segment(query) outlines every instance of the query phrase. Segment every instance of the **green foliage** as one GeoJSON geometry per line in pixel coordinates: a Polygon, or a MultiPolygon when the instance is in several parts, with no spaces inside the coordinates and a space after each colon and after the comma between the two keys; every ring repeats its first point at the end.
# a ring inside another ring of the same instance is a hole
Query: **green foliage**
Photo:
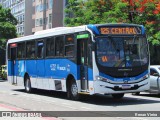
{"type": "Polygon", "coordinates": [[[79,0],[73,1],[75,0],[69,0],[68,6],[67,7],[65,11],[67,15],[65,19],[65,24],[68,26],[74,26],[88,24],[94,24],[107,23],[124,22],[129,22],[129,20],[127,20],[128,16],[128,12],[127,14],[128,8],[128,4],[126,3],[122,3],[121,1],[117,2],[116,0],[107,0],[109,1],[103,0],[79,0]]]}
{"type": "Polygon", "coordinates": [[[16,30],[16,29],[15,25],[17,24],[17,20],[16,19],[11,13],[10,9],[6,9],[2,8],[1,4],[0,7],[0,47],[3,49],[5,49],[6,43],[7,40],[11,38],[17,37],[16,30]]]}
{"type": "Polygon", "coordinates": [[[69,3],[65,11],[66,11],[67,17],[66,15],[65,22],[66,26],[75,26],[87,24],[91,24],[110,23],[121,23],[119,22],[127,23],[131,23],[144,25],[147,31],[148,39],[153,45],[159,45],[160,43],[160,32],[159,34],[160,26],[160,12],[158,13],[154,13],[154,12],[157,8],[157,4],[159,0],[149,1],[144,2],[144,0],[136,0],[133,7],[133,4],[129,4],[127,0],[78,0],[69,0],[69,3]],[[131,12],[132,10],[132,14],[131,16],[131,12]],[[144,3],[143,5],[141,4],[144,3]]]}

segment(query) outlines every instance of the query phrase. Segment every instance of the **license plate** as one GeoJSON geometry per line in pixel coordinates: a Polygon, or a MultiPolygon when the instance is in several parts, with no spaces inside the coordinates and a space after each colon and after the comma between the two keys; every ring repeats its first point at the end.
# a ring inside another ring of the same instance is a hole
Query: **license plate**
{"type": "Polygon", "coordinates": [[[130,89],[131,87],[131,85],[122,85],[122,89],[130,89]]]}

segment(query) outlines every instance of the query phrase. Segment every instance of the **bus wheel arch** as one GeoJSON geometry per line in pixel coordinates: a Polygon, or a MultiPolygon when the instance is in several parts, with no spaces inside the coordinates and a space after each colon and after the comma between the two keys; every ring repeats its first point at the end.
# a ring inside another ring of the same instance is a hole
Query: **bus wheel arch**
{"type": "Polygon", "coordinates": [[[25,73],[24,78],[24,83],[25,91],[29,93],[31,93],[32,90],[30,78],[28,73],[25,73]]]}
{"type": "Polygon", "coordinates": [[[78,100],[79,99],[78,86],[75,79],[73,75],[70,74],[70,76],[69,74],[66,80],[67,96],[68,98],[74,100],[78,100]]]}

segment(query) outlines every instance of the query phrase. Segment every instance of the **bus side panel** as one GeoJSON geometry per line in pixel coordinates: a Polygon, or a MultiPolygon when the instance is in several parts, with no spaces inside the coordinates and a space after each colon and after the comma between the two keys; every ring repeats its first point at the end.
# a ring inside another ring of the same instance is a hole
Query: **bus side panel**
{"type": "MultiPolygon", "coordinates": [[[[37,69],[36,60],[26,60],[26,71],[29,75],[31,82],[31,86],[37,88],[37,69]]],[[[40,69],[40,68],[39,67],[39,69],[40,69]]]]}
{"type": "Polygon", "coordinates": [[[17,69],[16,73],[17,79],[17,85],[24,86],[24,75],[26,71],[25,60],[21,60],[17,61],[17,65],[16,63],[18,69],[17,69]]]}
{"type": "Polygon", "coordinates": [[[8,81],[13,84],[13,83],[16,84],[17,84],[17,80],[18,70],[18,61],[16,60],[17,61],[13,61],[9,60],[8,63],[8,81]]]}
{"type": "Polygon", "coordinates": [[[88,84],[89,84],[88,88],[90,92],[90,94],[94,94],[94,90],[93,87],[94,89],[93,80],[94,82],[93,75],[93,69],[89,68],[88,69],[88,84]]]}
{"type": "Polygon", "coordinates": [[[11,70],[12,68],[11,60],[8,60],[8,68],[7,66],[8,72],[8,78],[7,78],[10,84],[11,82],[12,84],[11,78],[13,75],[11,70]]]}
{"type": "Polygon", "coordinates": [[[50,90],[59,90],[66,91],[66,81],[65,81],[68,75],[71,74],[75,77],[76,81],[78,79],[77,74],[77,65],[69,60],[67,59],[47,59],[45,62],[45,78],[50,80],[49,81],[50,90]]]}
{"type": "Polygon", "coordinates": [[[45,78],[45,62],[44,61],[46,60],[40,59],[42,60],[37,60],[36,63],[37,68],[36,66],[37,70],[36,69],[37,76],[37,87],[43,89],[47,89],[47,88],[46,84],[43,83],[47,83],[47,80],[43,79],[45,78]]]}

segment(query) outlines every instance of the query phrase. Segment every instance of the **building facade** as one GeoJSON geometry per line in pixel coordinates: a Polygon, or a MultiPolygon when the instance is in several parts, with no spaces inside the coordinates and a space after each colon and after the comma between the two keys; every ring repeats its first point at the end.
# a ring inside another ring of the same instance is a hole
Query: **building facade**
{"type": "Polygon", "coordinates": [[[34,22],[32,18],[32,14],[34,11],[34,7],[32,5],[32,0],[1,0],[0,2],[4,8],[9,8],[11,9],[11,13],[13,14],[15,18],[17,18],[18,23],[16,27],[17,27],[17,32],[18,36],[23,36],[32,34],[32,27],[34,26],[34,22]]]}
{"type": "Polygon", "coordinates": [[[35,11],[33,15],[32,14],[32,18],[35,22],[35,26],[32,28],[32,32],[34,32],[38,31],[52,28],[56,27],[60,27],[64,26],[64,11],[66,3],[66,0],[33,0],[33,3],[32,4],[35,9],[35,11]]]}
{"type": "Polygon", "coordinates": [[[6,8],[10,8],[12,13],[18,21],[17,28],[17,34],[20,36],[24,36],[33,34],[37,31],[48,29],[56,27],[60,27],[64,26],[64,19],[65,15],[64,11],[67,1],[68,0],[0,0],[0,4],[1,4],[6,8]]]}

